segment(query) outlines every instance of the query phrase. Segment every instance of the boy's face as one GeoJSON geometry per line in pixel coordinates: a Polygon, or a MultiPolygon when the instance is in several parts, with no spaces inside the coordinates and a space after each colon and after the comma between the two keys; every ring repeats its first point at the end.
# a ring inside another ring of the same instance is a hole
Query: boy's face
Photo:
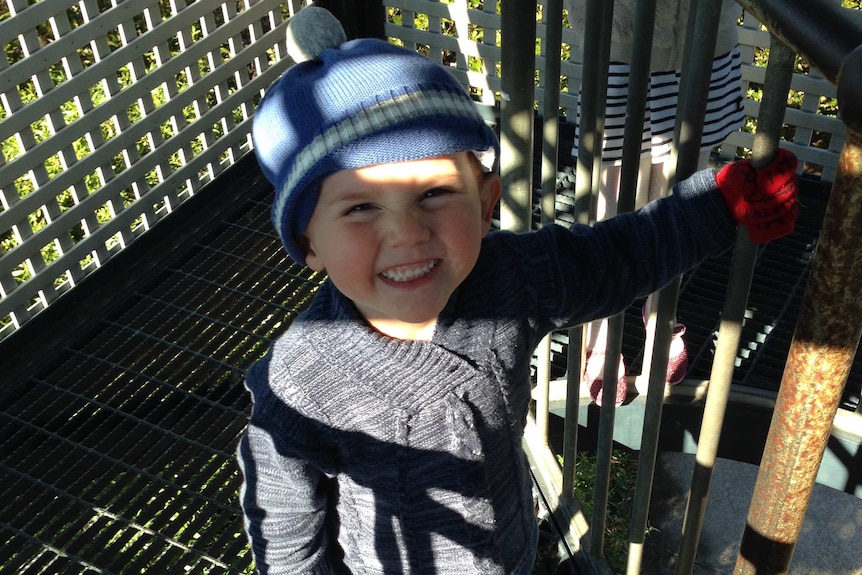
{"type": "Polygon", "coordinates": [[[336,287],[350,299],[373,327],[384,334],[401,339],[430,339],[438,316],[453,292],[472,270],[478,258],[481,241],[489,230],[494,206],[500,195],[500,179],[495,175],[483,176],[469,151],[457,154],[413,161],[381,164],[336,172],[322,182],[319,198],[305,233],[308,266],[318,271],[326,271],[336,287]]]}

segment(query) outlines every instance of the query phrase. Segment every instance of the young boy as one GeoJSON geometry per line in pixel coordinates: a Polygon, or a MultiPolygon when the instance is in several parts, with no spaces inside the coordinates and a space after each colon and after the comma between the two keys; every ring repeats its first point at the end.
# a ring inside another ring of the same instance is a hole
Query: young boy
{"type": "Polygon", "coordinates": [[[471,99],[446,70],[414,52],[375,39],[346,42],[337,22],[325,10],[311,7],[296,14],[289,29],[298,63],[270,88],[257,110],[252,133],[260,165],[276,189],[272,220],[292,258],[329,275],[311,306],[249,371],[245,382],[255,401],[250,421],[238,451],[245,480],[241,497],[256,564],[261,574],[528,574],[535,559],[537,532],[529,471],[521,444],[530,398],[530,358],[537,343],[549,331],[613,314],[731,243],[737,223],[746,224],[759,242],[791,232],[795,215],[795,159],[784,155],[759,174],[743,161],[719,173],[701,172],[677,186],[674,196],[591,227],[548,227],[530,234],[489,233],[492,212],[500,194],[497,139],[478,114],[471,99]]]}

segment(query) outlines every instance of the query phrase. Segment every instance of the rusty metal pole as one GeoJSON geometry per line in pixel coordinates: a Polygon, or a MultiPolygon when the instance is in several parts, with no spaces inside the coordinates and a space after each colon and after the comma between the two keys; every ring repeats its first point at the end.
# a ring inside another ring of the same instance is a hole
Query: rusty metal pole
{"type": "Polygon", "coordinates": [[[830,193],[821,234],[777,399],[734,573],[738,575],[770,575],[787,573],[841,397],[862,332],[862,300],[857,293],[862,280],[862,261],[858,251],[862,241],[862,58],[861,45],[844,60],[838,80],[838,97],[847,130],[846,142],[839,159],[839,171],[830,193]]]}

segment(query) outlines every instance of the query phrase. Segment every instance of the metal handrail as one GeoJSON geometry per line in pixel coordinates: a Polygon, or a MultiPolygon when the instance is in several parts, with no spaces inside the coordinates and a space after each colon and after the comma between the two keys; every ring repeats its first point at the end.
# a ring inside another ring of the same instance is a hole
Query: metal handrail
{"type": "Polygon", "coordinates": [[[841,8],[840,4],[826,0],[815,0],[803,2],[796,2],[792,0],[736,0],[744,9],[752,14],[775,36],[824,74],[829,81],[837,85],[842,68],[848,57],[862,42],[862,20],[848,17],[847,12],[841,8]]]}

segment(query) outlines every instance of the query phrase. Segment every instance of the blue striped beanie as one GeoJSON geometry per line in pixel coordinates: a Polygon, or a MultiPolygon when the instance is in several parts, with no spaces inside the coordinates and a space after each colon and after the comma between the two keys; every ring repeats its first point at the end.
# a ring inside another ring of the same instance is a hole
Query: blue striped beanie
{"type": "Polygon", "coordinates": [[[326,177],[338,171],[382,163],[407,161],[474,150],[487,171],[496,170],[500,147],[494,132],[484,121],[470,96],[446,69],[418,53],[381,40],[365,39],[346,41],[340,23],[323,8],[310,6],[297,13],[288,24],[288,50],[295,63],[268,89],[255,114],[252,127],[254,149],[263,173],[276,189],[271,218],[290,257],[304,265],[305,253],[297,238],[305,232],[318,198],[320,184],[326,177]]]}

